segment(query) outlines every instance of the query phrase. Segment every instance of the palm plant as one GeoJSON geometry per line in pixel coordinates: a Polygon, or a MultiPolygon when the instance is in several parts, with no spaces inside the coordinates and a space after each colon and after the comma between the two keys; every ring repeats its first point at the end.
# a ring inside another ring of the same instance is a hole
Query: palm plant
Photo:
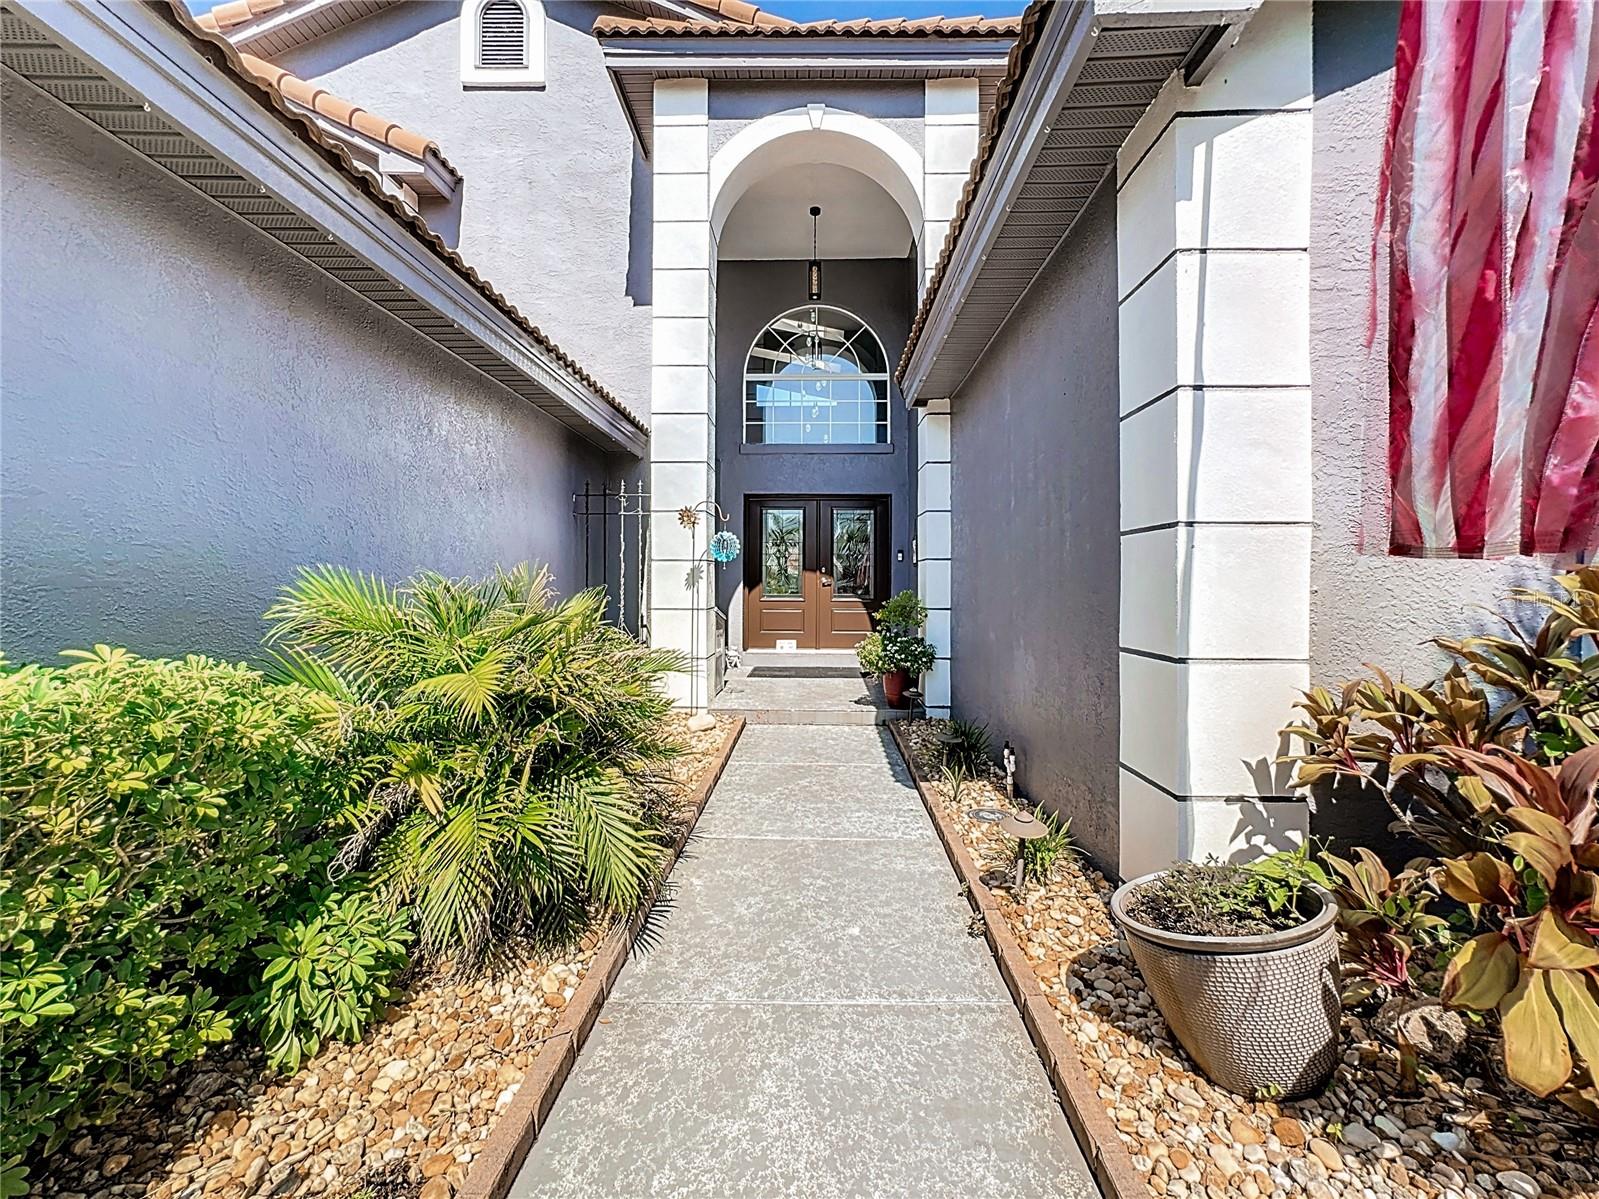
{"type": "Polygon", "coordinates": [[[604,622],[605,596],[598,588],[555,602],[547,572],[523,566],[475,581],[424,573],[399,586],[341,567],[304,569],[267,613],[273,674],[317,691],[343,735],[348,772],[338,820],[347,835],[337,868],[369,871],[379,896],[410,913],[422,957],[473,959],[551,921],[634,907],[659,859],[658,810],[663,763],[679,751],[663,724],[670,706],[659,687],[662,676],[682,666],[678,654],[648,647],[604,622]]]}

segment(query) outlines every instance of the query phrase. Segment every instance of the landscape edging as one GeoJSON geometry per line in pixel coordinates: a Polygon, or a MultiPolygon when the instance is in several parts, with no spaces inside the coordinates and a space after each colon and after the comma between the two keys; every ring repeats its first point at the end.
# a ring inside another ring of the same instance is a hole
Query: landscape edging
{"type": "Polygon", "coordinates": [[[962,837],[930,793],[927,781],[918,768],[905,735],[893,721],[887,725],[953,868],[965,886],[968,899],[982,921],[986,939],[1062,1107],[1106,1199],[1149,1199],[1153,1194],[1132,1163],[1131,1157],[1089,1079],[1055,1012],[1040,989],[1033,970],[975,864],[962,837]]]}
{"type": "Polygon", "coordinates": [[[744,718],[736,717],[692,798],[692,817],[679,831],[668,852],[666,863],[644,904],[630,919],[616,926],[603,938],[582,980],[549,1037],[544,1042],[522,1080],[518,1092],[494,1126],[454,1199],[503,1199],[546,1121],[559,1093],[591,1031],[639,933],[690,836],[746,725],[744,718]]]}

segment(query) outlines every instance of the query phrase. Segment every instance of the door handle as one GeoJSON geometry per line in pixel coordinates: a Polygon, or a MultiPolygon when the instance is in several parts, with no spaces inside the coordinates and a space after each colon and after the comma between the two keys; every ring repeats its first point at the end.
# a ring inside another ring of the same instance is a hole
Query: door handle
{"type": "Polygon", "coordinates": [[[821,578],[821,585],[824,587],[832,587],[832,578],[824,573],[821,578]]]}

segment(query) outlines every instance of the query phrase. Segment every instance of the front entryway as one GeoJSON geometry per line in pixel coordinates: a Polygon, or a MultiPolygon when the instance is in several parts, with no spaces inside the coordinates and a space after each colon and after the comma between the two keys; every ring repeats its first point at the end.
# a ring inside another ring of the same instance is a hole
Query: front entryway
{"type": "Polygon", "coordinates": [[[881,496],[767,496],[746,499],[745,527],[750,546],[745,559],[745,649],[849,649],[871,630],[870,616],[886,599],[889,586],[889,499],[881,496]]]}

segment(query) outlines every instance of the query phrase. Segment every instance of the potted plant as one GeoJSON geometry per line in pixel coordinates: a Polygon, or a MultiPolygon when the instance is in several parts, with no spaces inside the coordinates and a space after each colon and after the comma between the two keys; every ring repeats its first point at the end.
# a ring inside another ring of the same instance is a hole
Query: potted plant
{"type": "Polygon", "coordinates": [[[875,615],[874,626],[878,629],[892,628],[918,634],[928,617],[928,609],[915,592],[907,589],[897,593],[884,603],[875,615]]]}
{"type": "Polygon", "coordinates": [[[881,678],[886,701],[894,708],[905,707],[904,692],[911,679],[931,669],[935,659],[935,650],[919,633],[927,617],[927,609],[915,592],[904,589],[884,603],[875,616],[875,630],[856,646],[856,652],[863,673],[881,678]]]}
{"type": "Polygon", "coordinates": [[[933,646],[914,632],[886,626],[868,635],[855,649],[863,672],[881,678],[886,700],[891,707],[900,708],[905,706],[904,692],[910,680],[932,668],[935,658],[933,646]]]}
{"type": "Polygon", "coordinates": [[[1227,1090],[1249,1097],[1297,1098],[1321,1090],[1337,1065],[1340,1015],[1336,900],[1317,880],[1326,877],[1304,849],[1253,866],[1182,864],[1128,881],[1112,897],[1112,910],[1162,1014],[1183,1047],[1212,1080],[1227,1090]]]}

